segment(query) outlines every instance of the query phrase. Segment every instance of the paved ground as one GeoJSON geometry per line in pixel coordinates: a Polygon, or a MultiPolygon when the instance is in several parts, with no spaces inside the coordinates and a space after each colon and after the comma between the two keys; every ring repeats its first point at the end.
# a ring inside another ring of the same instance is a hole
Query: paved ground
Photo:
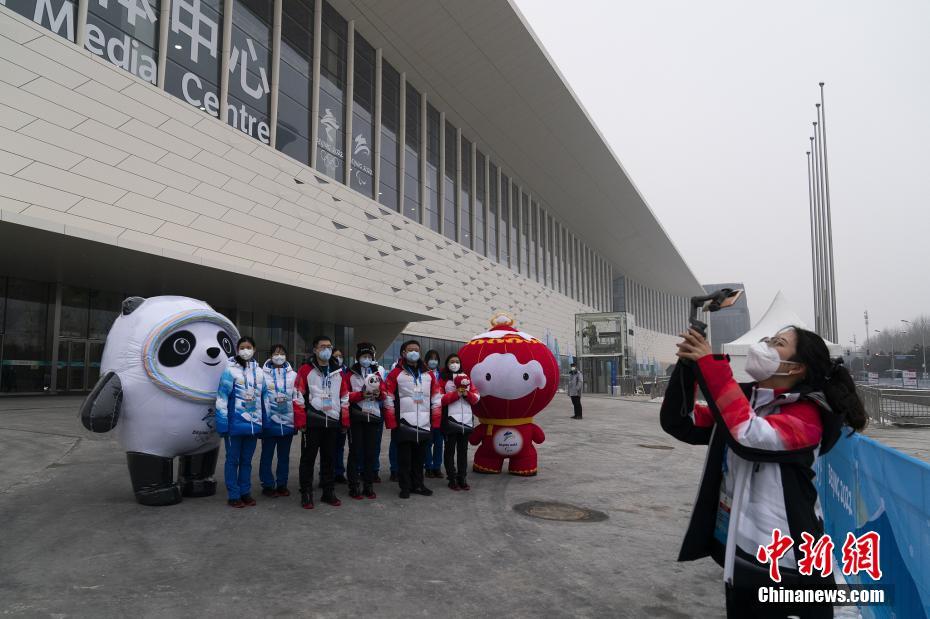
{"type": "Polygon", "coordinates": [[[74,397],[0,399],[0,612],[33,616],[204,616],[285,615],[405,617],[409,616],[616,617],[715,617],[723,615],[721,570],[710,560],[678,565],[674,560],[695,493],[704,450],[675,442],[659,430],[656,404],[587,397],[583,422],[569,420],[569,400],[562,396],[538,418],[549,438],[541,448],[541,476],[534,478],[470,475],[473,491],[455,494],[433,479],[436,496],[399,500],[394,484],[380,483],[378,501],[348,501],[340,509],[322,505],[309,512],[300,509],[297,498],[260,500],[257,507],[238,511],[226,507],[223,494],[166,508],[145,508],[134,503],[123,454],[113,440],[96,438],[79,428],[74,397]],[[513,512],[512,505],[529,500],[556,500],[605,511],[610,518],[599,523],[566,523],[531,519],[513,512]]]}

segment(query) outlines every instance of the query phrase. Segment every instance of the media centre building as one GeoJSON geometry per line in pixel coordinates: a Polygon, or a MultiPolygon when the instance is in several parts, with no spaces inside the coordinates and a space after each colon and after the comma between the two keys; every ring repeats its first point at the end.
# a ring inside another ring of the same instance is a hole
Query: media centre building
{"type": "Polygon", "coordinates": [[[633,373],[646,362],[671,363],[675,337],[687,320],[687,297],[704,291],[515,5],[505,0],[387,2],[372,0],[0,0],[0,394],[85,393],[95,384],[107,332],[125,296],[186,295],[205,300],[256,339],[261,355],[275,342],[287,346],[292,361],[302,360],[316,334],[329,334],[351,359],[357,341],[373,341],[387,364],[396,360],[400,341],[412,336],[444,356],[486,328],[492,311],[510,311],[521,329],[547,341],[566,372],[569,355],[579,357],[591,390],[605,390],[609,375],[633,373]],[[623,331],[609,332],[617,346],[606,345],[596,329],[576,327],[576,315],[622,314],[623,331]]]}

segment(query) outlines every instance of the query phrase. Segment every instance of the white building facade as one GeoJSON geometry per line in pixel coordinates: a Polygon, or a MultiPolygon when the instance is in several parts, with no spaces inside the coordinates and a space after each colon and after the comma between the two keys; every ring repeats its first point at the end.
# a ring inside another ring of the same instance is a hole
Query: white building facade
{"type": "Polygon", "coordinates": [[[350,358],[358,341],[371,340],[393,361],[399,338],[416,337],[445,356],[485,327],[492,310],[510,311],[524,330],[559,342],[562,356],[572,353],[574,314],[611,311],[635,312],[638,342],[676,332],[687,316],[684,298],[702,289],[516,9],[504,0],[387,3],[363,0],[0,0],[0,393],[85,392],[96,382],[103,340],[124,296],[180,293],[206,300],[257,339],[260,350],[282,342],[300,360],[314,335],[329,334],[350,358]],[[634,305],[616,307],[618,280],[634,305]]]}

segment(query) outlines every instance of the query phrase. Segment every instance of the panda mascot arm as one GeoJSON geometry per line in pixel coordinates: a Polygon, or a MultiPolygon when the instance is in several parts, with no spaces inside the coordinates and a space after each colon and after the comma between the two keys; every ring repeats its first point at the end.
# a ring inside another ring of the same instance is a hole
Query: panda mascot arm
{"type": "Polygon", "coordinates": [[[122,384],[118,375],[112,371],[104,374],[99,380],[80,408],[80,416],[83,426],[90,431],[98,433],[104,433],[113,429],[118,422],[123,398],[122,384]]]}

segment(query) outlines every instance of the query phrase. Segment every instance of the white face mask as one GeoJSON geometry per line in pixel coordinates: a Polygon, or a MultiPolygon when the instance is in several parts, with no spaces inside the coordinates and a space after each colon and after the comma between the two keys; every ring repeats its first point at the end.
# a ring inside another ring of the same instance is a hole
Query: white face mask
{"type": "Polygon", "coordinates": [[[286,360],[286,356],[284,355],[274,355],[273,354],[272,359],[273,364],[277,366],[281,366],[285,364],[286,360]]]}
{"type": "Polygon", "coordinates": [[[449,366],[449,370],[452,372],[458,372],[462,366],[458,363],[450,363],[449,366]]]}
{"type": "Polygon", "coordinates": [[[778,372],[779,367],[783,364],[797,364],[796,362],[788,361],[783,361],[780,357],[777,350],[769,345],[765,342],[756,342],[749,347],[745,369],[747,373],[757,382],[763,381],[773,376],[786,376],[790,374],[786,372],[778,372]]]}
{"type": "Polygon", "coordinates": [[[250,348],[246,348],[238,350],[238,355],[242,360],[247,361],[251,360],[254,354],[254,350],[250,348]]]}

